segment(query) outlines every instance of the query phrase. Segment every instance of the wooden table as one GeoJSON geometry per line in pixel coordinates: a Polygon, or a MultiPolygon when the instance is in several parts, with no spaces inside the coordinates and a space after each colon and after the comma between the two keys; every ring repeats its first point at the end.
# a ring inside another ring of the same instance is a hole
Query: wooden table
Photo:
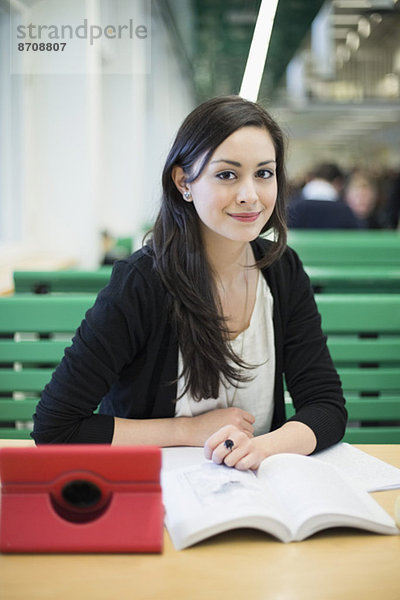
{"type": "MultiPolygon", "coordinates": [[[[303,542],[284,544],[262,533],[246,530],[226,533],[180,552],[175,551],[166,532],[164,552],[160,555],[0,555],[0,600],[126,600],[243,600],[400,600],[400,536],[382,536],[354,530],[337,529],[318,534],[303,542]]],[[[400,468],[400,445],[361,445],[357,447],[400,468]]],[[[400,494],[400,489],[372,494],[393,517],[395,500],[400,494]]],[[[0,440],[0,445],[25,444],[30,442],[0,440]]]]}

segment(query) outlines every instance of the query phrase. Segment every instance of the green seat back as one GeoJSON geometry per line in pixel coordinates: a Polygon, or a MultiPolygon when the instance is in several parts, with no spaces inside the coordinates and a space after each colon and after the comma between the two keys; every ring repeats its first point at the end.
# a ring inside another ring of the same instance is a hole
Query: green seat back
{"type": "Polygon", "coordinates": [[[325,265],[321,266],[305,265],[306,272],[309,276],[315,293],[400,293],[400,266],[386,265],[355,266],[353,265],[325,265]]]}
{"type": "MultiPolygon", "coordinates": [[[[345,440],[357,443],[400,443],[400,294],[316,294],[316,300],[322,319],[322,327],[328,338],[328,344],[333,360],[341,378],[349,414],[349,423],[346,433],[345,440]]],[[[289,415],[294,412],[288,401],[289,415]]]]}
{"type": "Polygon", "coordinates": [[[66,346],[68,346],[87,309],[93,304],[95,296],[87,294],[42,295],[16,294],[9,297],[0,297],[0,438],[28,438],[30,433],[32,417],[41,392],[50,379],[53,371],[62,357],[66,346]]]}
{"type": "Polygon", "coordinates": [[[106,286],[110,278],[112,267],[105,266],[95,270],[73,270],[41,271],[15,271],[13,275],[14,281],[14,288],[16,293],[38,293],[42,294],[54,292],[96,293],[106,286]]]}
{"type": "Polygon", "coordinates": [[[393,231],[373,231],[369,230],[349,231],[326,230],[322,231],[314,230],[290,230],[288,238],[288,244],[297,251],[303,263],[307,266],[337,266],[341,265],[364,266],[369,267],[374,265],[383,266],[400,266],[400,233],[393,231]]]}
{"type": "MultiPolygon", "coordinates": [[[[317,294],[316,299],[322,318],[322,327],[328,338],[328,343],[333,359],[341,378],[347,402],[350,420],[345,439],[357,442],[395,443],[400,441],[400,294],[317,294]]],[[[50,378],[86,311],[94,303],[95,295],[86,294],[38,295],[17,294],[9,297],[0,297],[0,437],[27,437],[30,433],[25,424],[30,421],[41,391],[50,378]]]]}

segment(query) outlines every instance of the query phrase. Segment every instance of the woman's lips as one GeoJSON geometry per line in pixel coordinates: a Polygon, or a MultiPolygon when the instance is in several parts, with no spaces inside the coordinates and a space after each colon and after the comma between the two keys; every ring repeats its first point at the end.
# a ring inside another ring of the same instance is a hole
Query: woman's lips
{"type": "Polygon", "coordinates": [[[259,217],[260,213],[260,210],[259,212],[245,213],[229,213],[229,217],[230,216],[235,219],[242,222],[254,222],[259,217]]]}

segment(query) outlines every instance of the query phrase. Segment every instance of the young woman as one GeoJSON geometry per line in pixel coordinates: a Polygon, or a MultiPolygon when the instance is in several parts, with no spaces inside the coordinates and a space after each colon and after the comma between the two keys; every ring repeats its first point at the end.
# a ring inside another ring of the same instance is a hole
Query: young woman
{"type": "Polygon", "coordinates": [[[188,116],[179,130],[164,167],[162,205],[148,244],[129,258],[116,263],[109,285],[101,292],[76,333],[74,340],[44,391],[35,413],[33,437],[37,443],[67,443],[155,444],[161,446],[205,446],[206,457],[240,469],[257,468],[263,458],[278,452],[309,454],[339,441],[345,432],[346,414],[340,382],[331,360],[308,278],[296,254],[286,246],[284,140],[280,128],[262,107],[235,95],[207,100],[188,116]],[[285,417],[283,375],[297,412],[288,422],[285,417]],[[271,229],[276,241],[268,241],[258,236],[271,229]]]}

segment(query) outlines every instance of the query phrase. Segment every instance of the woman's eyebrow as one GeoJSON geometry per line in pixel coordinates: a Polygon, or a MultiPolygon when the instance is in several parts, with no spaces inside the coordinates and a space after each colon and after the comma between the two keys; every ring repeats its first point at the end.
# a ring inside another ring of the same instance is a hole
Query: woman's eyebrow
{"type": "MultiPolygon", "coordinates": [[[[220,160],[215,160],[210,163],[211,164],[223,162],[238,167],[242,167],[242,164],[236,161],[234,161],[226,159],[218,159],[220,160]]],[[[276,163],[277,162],[273,159],[269,159],[271,160],[264,161],[257,164],[257,167],[272,163],[276,163]]]]}

